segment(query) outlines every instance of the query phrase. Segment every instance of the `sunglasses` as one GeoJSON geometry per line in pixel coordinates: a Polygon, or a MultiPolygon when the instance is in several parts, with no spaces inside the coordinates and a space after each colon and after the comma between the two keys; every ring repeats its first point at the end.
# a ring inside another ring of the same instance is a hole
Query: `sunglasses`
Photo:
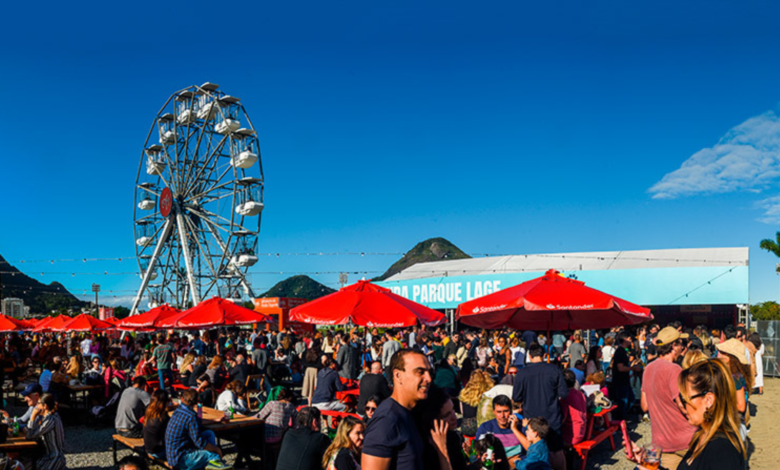
{"type": "Polygon", "coordinates": [[[367,411],[375,411],[377,408],[376,407],[366,406],[365,409],[367,411]]]}
{"type": "MultiPolygon", "coordinates": [[[[693,400],[693,399],[702,397],[709,393],[711,393],[711,391],[706,391],[693,395],[689,397],[689,400],[693,400]]],[[[690,401],[686,401],[684,398],[681,393],[680,394],[679,392],[678,397],[683,406],[686,407],[690,404],[690,401]]]]}

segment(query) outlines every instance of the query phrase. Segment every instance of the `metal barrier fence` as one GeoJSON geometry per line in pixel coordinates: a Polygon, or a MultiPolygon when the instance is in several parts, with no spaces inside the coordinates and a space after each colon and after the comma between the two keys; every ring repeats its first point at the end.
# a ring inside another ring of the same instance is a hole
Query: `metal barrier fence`
{"type": "Polygon", "coordinates": [[[778,365],[778,359],[780,359],[780,321],[757,321],[757,330],[764,345],[765,351],[763,358],[764,364],[764,376],[780,377],[780,369],[778,365]]]}

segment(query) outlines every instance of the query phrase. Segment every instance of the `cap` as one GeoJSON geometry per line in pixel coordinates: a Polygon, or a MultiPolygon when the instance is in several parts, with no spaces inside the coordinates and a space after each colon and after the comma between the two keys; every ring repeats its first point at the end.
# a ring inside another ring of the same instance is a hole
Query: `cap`
{"type": "Polygon", "coordinates": [[[672,343],[679,339],[686,339],[690,335],[683,333],[681,334],[675,327],[667,326],[658,332],[656,336],[656,345],[661,346],[672,343]]]}
{"type": "Polygon", "coordinates": [[[43,391],[41,385],[37,383],[32,383],[27,385],[25,389],[21,392],[22,397],[26,397],[34,393],[36,393],[41,394],[43,391]]]}
{"type": "Polygon", "coordinates": [[[730,354],[738,359],[740,363],[747,365],[748,363],[746,353],[746,348],[743,343],[739,340],[735,338],[732,338],[724,342],[717,344],[716,347],[719,351],[730,354]]]}

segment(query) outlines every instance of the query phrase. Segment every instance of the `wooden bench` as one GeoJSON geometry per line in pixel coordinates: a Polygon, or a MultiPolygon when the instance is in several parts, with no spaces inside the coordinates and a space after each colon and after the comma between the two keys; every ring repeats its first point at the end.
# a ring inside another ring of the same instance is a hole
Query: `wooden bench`
{"type": "Polygon", "coordinates": [[[145,450],[143,440],[142,438],[129,438],[116,434],[112,435],[113,441],[113,452],[114,466],[116,467],[118,463],[117,452],[117,446],[120,444],[145,459],[155,464],[167,469],[172,470],[172,468],[165,460],[159,459],[149,454],[145,450]]]}
{"type": "Polygon", "coordinates": [[[618,422],[612,422],[608,427],[596,436],[582,442],[573,446],[580,457],[582,461],[581,470],[585,470],[586,466],[588,453],[597,445],[608,438],[610,442],[613,451],[615,450],[615,446],[613,434],[620,429],[618,422]]]}

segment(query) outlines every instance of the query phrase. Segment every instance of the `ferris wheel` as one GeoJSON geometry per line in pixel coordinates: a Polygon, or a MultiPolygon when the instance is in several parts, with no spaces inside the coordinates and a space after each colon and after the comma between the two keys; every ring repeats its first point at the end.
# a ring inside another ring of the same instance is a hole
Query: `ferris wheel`
{"type": "Polygon", "coordinates": [[[257,132],[239,99],[221,92],[216,84],[206,83],[178,91],[170,97],[154,119],[142,151],[135,188],[134,225],[135,248],[142,281],[130,314],[136,313],[144,295],[148,296],[150,309],[165,302],[180,308],[196,305],[207,296],[215,295],[238,300],[244,295],[254,297],[246,271],[258,261],[257,248],[263,204],[264,183],[257,132]]]}

